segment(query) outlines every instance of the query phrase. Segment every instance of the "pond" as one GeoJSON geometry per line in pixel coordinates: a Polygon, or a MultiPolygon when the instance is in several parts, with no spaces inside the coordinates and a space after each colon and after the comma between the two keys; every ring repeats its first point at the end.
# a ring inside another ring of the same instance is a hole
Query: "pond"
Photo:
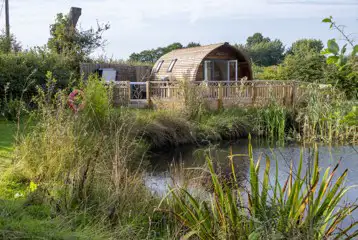
{"type": "MultiPolygon", "coordinates": [[[[231,147],[233,154],[248,154],[248,140],[240,140],[232,143],[222,143],[215,146],[211,146],[209,151],[205,148],[200,148],[193,146],[182,146],[166,152],[160,152],[152,153],[151,161],[152,169],[150,170],[151,174],[147,176],[146,181],[147,186],[154,192],[160,195],[164,195],[167,191],[169,185],[173,184],[173,174],[180,172],[177,168],[196,168],[205,166],[205,153],[210,152],[214,163],[221,167],[224,171],[230,171],[230,166],[228,156],[231,147]]],[[[274,182],[276,163],[278,164],[279,179],[282,185],[283,185],[287,178],[292,161],[294,173],[302,151],[304,167],[303,165],[303,173],[309,164],[308,163],[313,161],[314,144],[305,146],[293,143],[282,146],[274,146],[253,139],[252,144],[255,162],[261,157],[269,156],[271,160],[271,183],[274,182]]],[[[342,145],[318,145],[320,173],[322,175],[328,167],[334,168],[339,161],[341,162],[336,174],[338,177],[348,168],[348,175],[346,179],[346,186],[358,185],[358,146],[342,145]]],[[[236,170],[241,179],[247,179],[249,171],[249,158],[245,157],[235,157],[234,162],[236,170]]],[[[358,187],[354,187],[349,191],[344,200],[351,203],[358,199],[358,187]]],[[[262,176],[265,165],[264,159],[261,159],[261,166],[262,176]]],[[[353,217],[358,218],[358,211],[356,211],[353,217]]]]}

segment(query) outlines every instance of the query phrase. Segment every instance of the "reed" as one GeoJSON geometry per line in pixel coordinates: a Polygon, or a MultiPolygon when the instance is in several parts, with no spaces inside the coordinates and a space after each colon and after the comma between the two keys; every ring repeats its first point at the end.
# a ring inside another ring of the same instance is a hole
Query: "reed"
{"type": "Polygon", "coordinates": [[[298,130],[301,134],[302,140],[308,142],[316,141],[329,142],[352,143],[357,143],[358,125],[358,121],[356,117],[356,110],[357,102],[347,100],[343,93],[332,87],[326,86],[320,90],[317,86],[308,84],[305,88],[305,93],[302,95],[294,109],[294,119],[297,125],[298,130]]]}
{"type": "MultiPolygon", "coordinates": [[[[298,162],[298,170],[294,174],[292,165],[284,185],[280,183],[278,173],[278,164],[272,178],[270,157],[265,158],[264,170],[262,179],[260,173],[261,159],[254,162],[251,145],[249,145],[249,159],[250,163],[249,180],[249,190],[245,191],[239,188],[230,187],[224,182],[220,180],[213,167],[213,160],[207,156],[208,171],[210,172],[212,185],[214,186],[209,198],[201,199],[184,187],[171,188],[168,195],[164,197],[157,210],[167,213],[175,218],[181,227],[177,237],[184,239],[309,239],[351,239],[358,235],[358,231],[355,227],[358,222],[353,222],[343,230],[338,227],[357,207],[353,205],[340,206],[341,200],[350,188],[344,186],[344,181],[347,175],[347,170],[340,175],[336,174],[339,164],[332,169],[328,168],[321,177],[320,173],[318,152],[316,148],[311,164],[304,173],[303,168],[303,153],[298,162]],[[247,202],[243,199],[247,193],[247,202]],[[274,179],[273,185],[269,179],[274,179]]],[[[233,168],[233,157],[238,155],[231,155],[229,158],[233,168]]],[[[232,176],[236,180],[234,170],[232,176]]]]}

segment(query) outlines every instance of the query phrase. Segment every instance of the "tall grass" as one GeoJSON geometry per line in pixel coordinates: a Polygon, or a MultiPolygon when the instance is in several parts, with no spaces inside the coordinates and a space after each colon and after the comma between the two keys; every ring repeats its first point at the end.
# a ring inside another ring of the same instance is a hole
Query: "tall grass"
{"type": "MultiPolygon", "coordinates": [[[[341,200],[350,188],[344,187],[344,181],[347,175],[347,170],[342,174],[336,177],[336,172],[339,164],[332,169],[328,168],[321,176],[319,166],[319,157],[317,148],[313,157],[312,166],[307,168],[306,172],[303,171],[303,157],[302,152],[298,164],[298,170],[294,174],[292,165],[286,181],[283,185],[279,180],[277,163],[274,177],[270,170],[271,162],[270,158],[266,156],[264,171],[261,182],[260,174],[261,158],[256,163],[253,158],[252,149],[250,144],[248,156],[250,160],[249,183],[250,188],[247,192],[234,187],[230,187],[224,182],[220,180],[213,167],[213,160],[207,157],[207,163],[211,178],[213,190],[208,199],[202,200],[194,195],[185,188],[181,187],[172,188],[157,209],[166,212],[175,218],[181,227],[177,237],[184,239],[342,239],[340,238],[351,239],[358,235],[358,231],[355,227],[358,222],[353,222],[343,230],[338,227],[357,207],[353,205],[340,206],[341,200]],[[247,200],[243,197],[247,194],[247,200]],[[275,180],[273,185],[271,179],[275,180]]],[[[236,155],[232,155],[229,158],[234,170],[232,158],[236,155]]],[[[237,179],[234,171],[233,171],[233,180],[237,179]]]]}
{"type": "Polygon", "coordinates": [[[344,95],[333,87],[326,87],[322,89],[317,88],[315,85],[306,85],[305,92],[294,109],[295,113],[295,120],[298,124],[299,132],[301,132],[302,140],[307,141],[318,140],[326,142],[344,142],[357,143],[358,139],[358,119],[356,116],[355,110],[357,103],[353,101],[348,101],[344,95]]]}
{"type": "Polygon", "coordinates": [[[284,142],[286,135],[288,134],[287,129],[287,123],[290,114],[287,108],[274,103],[272,103],[264,108],[258,109],[257,114],[258,128],[262,131],[264,136],[270,141],[277,141],[284,142]]]}
{"type": "Polygon", "coordinates": [[[149,219],[157,200],[145,186],[143,178],[144,174],[143,170],[146,162],[144,156],[147,148],[134,128],[135,124],[135,117],[125,110],[114,112],[109,101],[108,88],[96,78],[90,78],[83,88],[86,95],[86,106],[84,110],[75,114],[66,107],[67,95],[66,90],[57,92],[54,96],[40,89],[36,101],[38,109],[33,115],[37,120],[30,133],[20,138],[15,149],[13,166],[8,170],[7,177],[2,179],[3,185],[10,179],[19,184],[34,184],[39,187],[30,195],[23,195],[28,198],[28,204],[34,204],[33,199],[42,204],[49,204],[59,214],[70,214],[74,212],[81,212],[85,218],[91,218],[109,228],[113,234],[114,238],[124,238],[130,236],[134,238],[143,238],[150,234],[150,224],[155,224],[149,219]]]}

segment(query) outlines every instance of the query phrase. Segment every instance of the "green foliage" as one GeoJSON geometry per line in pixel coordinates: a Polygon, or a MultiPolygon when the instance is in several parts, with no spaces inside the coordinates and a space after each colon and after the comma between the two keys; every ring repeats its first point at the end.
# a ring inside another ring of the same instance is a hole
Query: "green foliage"
{"type": "Polygon", "coordinates": [[[282,73],[283,69],[282,70],[282,65],[278,65],[273,66],[263,67],[256,72],[255,79],[264,80],[279,80],[283,79],[282,73]]]}
{"type": "Polygon", "coordinates": [[[50,26],[50,33],[51,37],[48,42],[48,48],[54,53],[59,54],[63,54],[71,56],[76,59],[78,63],[83,60],[87,57],[96,49],[103,46],[105,43],[102,36],[103,32],[104,32],[110,28],[109,24],[105,24],[103,25],[97,24],[97,29],[91,28],[87,30],[83,30],[79,31],[75,27],[71,26],[69,20],[68,16],[60,13],[56,17],[55,23],[50,26]]]}
{"type": "Polygon", "coordinates": [[[292,46],[287,50],[286,54],[293,54],[307,51],[312,52],[320,53],[324,47],[323,43],[321,40],[315,39],[301,39],[296,41],[292,44],[292,46]]]}
{"type": "Polygon", "coordinates": [[[186,48],[197,47],[201,46],[201,44],[199,43],[193,42],[189,42],[186,47],[186,48]]]}
{"type": "Polygon", "coordinates": [[[290,49],[287,51],[286,56],[282,64],[275,68],[264,69],[263,74],[264,77],[269,77],[270,79],[274,79],[291,80],[310,82],[322,83],[326,82],[325,75],[326,65],[324,57],[320,53],[323,47],[322,41],[314,39],[302,39],[293,43],[290,49]]]}
{"type": "Polygon", "coordinates": [[[252,155],[252,150],[249,146],[250,166],[250,179],[251,191],[249,194],[249,207],[253,218],[259,222],[258,224],[264,224],[271,221],[275,221],[275,224],[269,223],[269,227],[274,226],[277,228],[272,232],[278,233],[283,237],[293,238],[297,234],[302,234],[302,238],[315,239],[329,238],[338,231],[338,236],[354,237],[358,232],[356,231],[350,235],[347,231],[358,222],[353,222],[352,225],[343,230],[338,227],[357,207],[353,205],[339,206],[340,202],[350,188],[344,187],[344,182],[348,172],[347,168],[340,176],[335,177],[336,171],[340,164],[337,164],[332,170],[328,167],[320,181],[319,158],[317,147],[315,149],[313,157],[310,159],[311,163],[305,173],[302,172],[303,158],[302,152],[299,160],[297,172],[293,172],[293,164],[291,163],[290,171],[285,184],[281,186],[278,174],[278,167],[276,164],[276,173],[274,177],[275,181],[273,187],[270,187],[270,159],[266,157],[266,165],[264,173],[262,187],[259,186],[259,172],[260,160],[255,164],[252,155]],[[268,202],[268,192],[271,188],[272,193],[271,200],[268,202]]]}
{"type": "Polygon", "coordinates": [[[266,38],[260,33],[255,33],[254,35],[247,38],[246,42],[246,46],[250,48],[251,47],[252,47],[257,44],[262,43],[268,43],[272,40],[270,38],[266,37],[266,38]]]}
{"type": "MultiPolygon", "coordinates": [[[[335,177],[338,165],[332,170],[328,168],[322,178],[319,172],[318,161],[319,161],[318,152],[316,148],[311,167],[310,165],[303,175],[303,157],[302,152],[298,165],[298,170],[294,174],[292,165],[285,184],[281,185],[278,173],[278,167],[276,162],[276,173],[273,177],[274,185],[270,183],[271,175],[271,160],[267,156],[263,177],[263,181],[260,185],[260,159],[255,163],[253,157],[251,144],[249,147],[250,172],[249,177],[250,190],[248,190],[248,204],[247,211],[243,199],[244,192],[240,191],[237,187],[230,187],[224,182],[220,181],[219,176],[215,173],[212,160],[207,156],[207,163],[213,187],[213,191],[208,199],[200,199],[183,187],[172,188],[166,197],[162,201],[158,208],[159,211],[167,212],[176,219],[182,228],[178,233],[177,238],[189,239],[193,237],[199,239],[319,239],[333,237],[335,233],[342,237],[345,233],[347,238],[357,236],[357,230],[349,234],[350,229],[358,223],[354,222],[347,228],[341,230],[338,226],[357,208],[353,205],[339,206],[340,202],[347,192],[349,188],[344,187],[344,181],[347,175],[347,169],[342,175],[335,177]],[[162,209],[165,202],[167,207],[162,209]]],[[[233,159],[237,155],[230,155],[229,159],[233,169],[235,169],[233,159]]],[[[232,177],[235,183],[237,179],[233,170],[232,177]]]]}
{"type": "Polygon", "coordinates": [[[350,126],[358,126],[358,106],[353,106],[351,111],[346,114],[341,121],[344,125],[345,123],[349,125],[350,126]]]}
{"type": "Polygon", "coordinates": [[[249,55],[252,59],[252,61],[261,66],[268,66],[275,65],[281,62],[283,58],[284,47],[281,41],[276,39],[276,40],[268,42],[261,42],[249,47],[248,51],[249,55]]]}
{"type": "Polygon", "coordinates": [[[229,140],[236,139],[249,136],[250,131],[253,135],[257,133],[253,123],[254,113],[252,109],[246,109],[234,108],[232,109],[224,109],[220,111],[215,113],[209,112],[203,115],[199,123],[197,134],[197,141],[207,142],[208,141],[213,142],[223,140],[229,140]]]}
{"type": "Polygon", "coordinates": [[[161,56],[165,55],[165,54],[177,49],[187,48],[200,46],[200,44],[199,43],[191,42],[186,46],[184,46],[180,43],[176,42],[169,45],[165,47],[159,47],[155,49],[145,50],[139,53],[132,53],[129,58],[130,63],[131,62],[139,62],[152,63],[154,64],[161,56]]]}
{"type": "MultiPolygon", "coordinates": [[[[350,99],[357,99],[358,95],[358,61],[355,62],[355,60],[351,58],[349,58],[347,63],[344,67],[340,67],[334,64],[329,64],[326,69],[325,74],[326,81],[339,89],[345,93],[349,100],[350,99]]],[[[328,58],[327,61],[329,62],[328,58]]]]}
{"type": "Polygon", "coordinates": [[[0,35],[0,54],[13,52],[14,53],[20,52],[22,49],[21,44],[19,43],[14,35],[11,35],[9,40],[6,35],[3,31],[0,35]],[[10,48],[9,50],[9,46],[10,44],[10,48]]]}
{"type": "Polygon", "coordinates": [[[164,111],[136,111],[136,129],[138,129],[139,133],[148,143],[153,149],[158,148],[174,147],[179,145],[186,144],[194,143],[196,138],[195,133],[195,125],[189,121],[178,112],[164,111]]]}
{"type": "Polygon", "coordinates": [[[312,84],[301,86],[304,90],[304,94],[300,96],[295,107],[295,120],[298,124],[298,128],[303,141],[319,140],[325,142],[331,142],[335,141],[344,142],[350,142],[355,143],[358,139],[357,125],[350,125],[344,121],[345,117],[352,109],[354,102],[347,101],[343,93],[331,86],[323,86],[320,88],[312,84]]]}
{"type": "MultiPolygon", "coordinates": [[[[149,232],[149,221],[156,198],[151,195],[143,183],[142,167],[146,163],[142,156],[146,150],[146,146],[142,144],[135,128],[135,118],[124,110],[118,112],[112,111],[111,105],[107,105],[104,100],[111,99],[104,84],[93,77],[84,89],[88,91],[89,104],[91,112],[87,114],[86,109],[75,114],[67,108],[67,89],[57,92],[54,96],[38,87],[39,93],[36,99],[38,110],[33,113],[33,117],[37,120],[36,124],[32,127],[32,131],[18,139],[14,156],[14,162],[10,169],[11,175],[22,176],[33,191],[24,195],[28,205],[41,204],[49,205],[57,209],[56,215],[68,215],[72,212],[84,212],[84,220],[93,218],[103,226],[112,226],[110,231],[114,239],[121,239],[131,235],[138,239],[145,238],[149,232]],[[108,109],[95,110],[107,106],[108,109]],[[98,97],[98,93],[106,95],[98,97]]],[[[47,86],[53,85],[51,81],[47,86]]],[[[86,222],[84,226],[90,226],[86,222]]],[[[0,182],[6,181],[2,178],[0,182]]]]}
{"type": "Polygon", "coordinates": [[[47,205],[26,205],[24,200],[6,200],[0,199],[0,238],[5,240],[18,239],[65,239],[107,239],[111,236],[101,228],[91,218],[89,223],[86,227],[79,221],[81,214],[71,216],[59,215],[55,216],[56,212],[47,205]]]}
{"type": "Polygon", "coordinates": [[[0,107],[0,112],[7,120],[12,121],[19,119],[19,118],[28,112],[25,102],[21,100],[17,99],[11,99],[9,100],[4,100],[4,104],[3,105],[1,109],[0,107]]]}
{"type": "Polygon", "coordinates": [[[85,103],[85,107],[84,112],[88,115],[89,119],[102,120],[108,117],[111,106],[110,87],[105,85],[104,80],[99,79],[97,75],[91,75],[86,82],[84,88],[85,103]]]}
{"type": "Polygon", "coordinates": [[[312,49],[306,48],[299,48],[292,54],[287,55],[283,62],[281,66],[281,79],[289,80],[293,80],[306,82],[325,83],[325,77],[324,73],[326,65],[324,57],[312,49]]]}
{"type": "Polygon", "coordinates": [[[257,114],[258,124],[259,131],[263,131],[265,136],[272,141],[277,140],[284,142],[286,131],[288,116],[289,114],[287,109],[286,108],[273,103],[272,104],[264,108],[258,110],[257,114]]]}
{"type": "Polygon", "coordinates": [[[31,99],[36,93],[36,86],[44,86],[46,79],[46,74],[49,70],[57,80],[57,88],[64,88],[69,82],[72,77],[76,76],[77,72],[75,72],[73,66],[67,57],[55,54],[51,54],[44,50],[38,48],[26,52],[22,52],[15,54],[0,54],[0,94],[1,98],[6,97],[9,99],[17,99],[22,98],[25,102],[29,103],[31,99]],[[5,95],[5,87],[7,89],[5,95]]]}
{"type": "Polygon", "coordinates": [[[260,66],[267,66],[276,65],[280,63],[283,59],[284,55],[284,47],[281,41],[277,39],[272,41],[271,39],[267,37],[265,39],[261,33],[255,33],[254,35],[247,38],[246,46],[240,45],[235,45],[240,49],[247,53],[250,57],[254,63],[260,66]]]}
{"type": "Polygon", "coordinates": [[[358,45],[354,43],[352,39],[344,32],[344,27],[340,26],[334,21],[332,17],[326,18],[321,22],[330,23],[330,28],[338,31],[342,35],[344,39],[347,43],[341,47],[338,45],[335,39],[328,40],[327,44],[327,48],[322,51],[322,55],[327,55],[327,64],[336,66],[336,68],[331,68],[335,72],[329,76],[331,77],[334,76],[336,79],[331,80],[337,87],[346,93],[349,98],[358,98],[358,45]],[[351,46],[352,50],[351,54],[346,55],[348,43],[351,46]]]}

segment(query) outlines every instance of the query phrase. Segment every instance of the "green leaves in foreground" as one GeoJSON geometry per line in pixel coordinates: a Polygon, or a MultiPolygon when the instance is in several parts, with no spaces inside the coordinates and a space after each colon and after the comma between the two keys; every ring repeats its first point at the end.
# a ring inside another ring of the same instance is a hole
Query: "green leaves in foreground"
{"type": "MultiPolygon", "coordinates": [[[[271,159],[267,156],[262,178],[260,174],[260,160],[255,163],[250,144],[248,157],[250,162],[248,201],[242,201],[243,192],[229,187],[226,183],[221,182],[218,176],[214,171],[212,160],[207,156],[207,162],[214,188],[208,199],[201,200],[193,195],[187,190],[183,188],[172,188],[168,194],[162,201],[159,208],[167,201],[167,209],[160,209],[175,217],[180,226],[179,236],[183,239],[286,239],[350,239],[358,235],[358,230],[353,231],[358,223],[354,222],[345,229],[337,228],[357,207],[348,205],[342,207],[338,205],[349,188],[343,186],[347,173],[347,169],[340,176],[336,176],[339,163],[333,169],[327,168],[321,180],[318,152],[315,148],[315,154],[305,173],[303,173],[303,155],[302,151],[298,164],[297,172],[294,173],[292,163],[286,180],[282,186],[279,180],[278,164],[276,163],[275,175],[271,176],[271,159]],[[270,179],[274,179],[274,186],[270,184],[270,179]]],[[[229,158],[232,165],[232,154],[229,158]]]]}

